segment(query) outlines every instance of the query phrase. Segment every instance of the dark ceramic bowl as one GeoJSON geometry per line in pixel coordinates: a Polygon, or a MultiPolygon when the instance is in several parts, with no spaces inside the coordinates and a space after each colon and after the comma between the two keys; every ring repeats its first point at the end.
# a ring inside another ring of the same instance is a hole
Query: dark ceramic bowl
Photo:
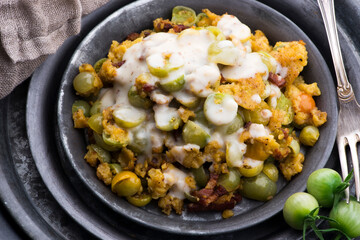
{"type": "Polygon", "coordinates": [[[258,2],[250,0],[199,0],[195,1],[189,0],[142,0],[133,3],[115,12],[93,29],[77,48],[63,76],[58,101],[58,124],[61,142],[67,157],[62,159],[65,170],[72,173],[70,179],[75,183],[80,182],[105,204],[109,206],[116,212],[137,222],[152,228],[175,233],[197,235],[217,234],[246,228],[269,218],[281,210],[286,199],[293,193],[305,190],[307,179],[311,172],[325,165],[333,147],[336,133],[337,110],[336,105],[336,94],[331,75],[323,58],[311,40],[291,21],[276,11],[258,2]],[[223,220],[220,213],[190,213],[184,212],[182,216],[173,215],[167,216],[161,213],[155,203],[143,208],[134,207],[125,200],[117,196],[96,177],[95,169],[89,166],[83,158],[86,152],[86,141],[83,131],[74,129],[72,120],[71,107],[76,96],[72,86],[72,81],[78,72],[78,66],[84,63],[94,64],[98,59],[106,56],[112,40],[123,41],[128,34],[152,27],[152,20],[159,17],[170,18],[172,7],[179,5],[184,5],[192,8],[198,13],[205,7],[218,14],[228,13],[236,16],[253,30],[259,29],[264,32],[272,44],[278,41],[289,41],[302,39],[306,44],[309,55],[308,64],[302,74],[307,82],[317,81],[323,94],[315,100],[320,109],[328,113],[328,122],[320,128],[320,139],[313,148],[306,149],[306,159],[302,173],[295,177],[287,184],[282,178],[278,184],[279,189],[277,194],[272,200],[265,203],[244,199],[234,209],[235,214],[232,218],[223,220]]]}

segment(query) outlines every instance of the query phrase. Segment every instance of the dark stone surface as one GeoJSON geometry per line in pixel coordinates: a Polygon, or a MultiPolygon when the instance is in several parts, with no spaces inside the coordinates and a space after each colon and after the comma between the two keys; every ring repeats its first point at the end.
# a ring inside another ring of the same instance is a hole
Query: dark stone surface
{"type": "MultiPolygon", "coordinates": [[[[21,85],[8,97],[0,101],[0,193],[2,204],[0,222],[0,239],[94,239],[94,234],[98,236],[99,232],[92,233],[91,229],[84,228],[84,222],[87,216],[94,216],[93,223],[100,221],[106,223],[105,234],[107,230],[114,229],[114,225],[119,228],[107,233],[117,239],[150,239],[154,238],[165,239],[183,239],[182,236],[157,232],[121,218],[115,223],[108,224],[108,219],[99,218],[92,208],[81,208],[84,204],[83,197],[91,199],[92,195],[80,196],[77,190],[71,187],[71,184],[60,163],[61,155],[58,151],[55,137],[55,110],[57,91],[59,84],[55,79],[60,79],[64,68],[61,63],[69,60],[75,47],[86,34],[98,22],[127,1],[113,1],[109,4],[84,18],[83,29],[80,35],[69,39],[59,50],[55,55],[50,57],[37,74],[43,73],[48,69],[52,68],[51,75],[54,79],[54,83],[44,92],[35,92],[35,94],[45,94],[46,102],[40,102],[31,107],[35,109],[47,108],[50,112],[41,117],[44,121],[44,129],[54,129],[46,132],[41,129],[35,129],[48,141],[46,146],[38,147],[44,157],[54,157],[49,168],[57,169],[56,174],[60,179],[51,179],[57,182],[54,186],[68,190],[69,197],[77,200],[76,204],[71,203],[57,202],[58,196],[53,196],[54,189],[47,190],[48,183],[44,183],[34,163],[30,150],[26,126],[26,99],[28,88],[28,81],[21,85]],[[71,216],[62,207],[66,204],[73,205],[73,210],[79,211],[79,216],[71,216]],[[1,224],[5,217],[6,223],[1,224]]],[[[359,73],[359,30],[355,26],[360,22],[359,11],[360,1],[340,0],[336,2],[337,15],[339,19],[340,35],[345,62],[349,77],[358,96],[360,81],[355,81],[359,73]]],[[[324,30],[318,27],[322,22],[315,1],[309,0],[299,1],[285,0],[261,0],[266,4],[270,6],[287,16],[301,28],[309,36],[319,49],[332,69],[331,60],[324,30]]],[[[240,232],[209,237],[199,237],[206,239],[235,239],[241,236],[251,239],[296,239],[301,238],[301,234],[288,228],[282,218],[281,214],[278,214],[268,221],[240,232]],[[257,233],[263,231],[260,237],[257,233]]],[[[335,148],[328,163],[330,167],[337,168],[337,152],[335,148]]],[[[311,232],[308,239],[316,239],[311,232]]],[[[53,174],[49,170],[48,174],[53,174]]]]}

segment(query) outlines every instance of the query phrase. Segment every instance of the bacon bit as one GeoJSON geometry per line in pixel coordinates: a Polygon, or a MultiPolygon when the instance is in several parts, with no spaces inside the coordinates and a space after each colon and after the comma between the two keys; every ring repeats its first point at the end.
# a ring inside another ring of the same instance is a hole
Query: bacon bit
{"type": "Polygon", "coordinates": [[[161,163],[157,157],[152,157],[151,162],[153,165],[159,165],[161,163]]]}
{"type": "Polygon", "coordinates": [[[192,195],[193,195],[199,198],[199,202],[198,203],[203,206],[208,206],[215,201],[220,197],[228,193],[226,189],[222,186],[221,185],[217,186],[217,182],[219,175],[212,173],[210,173],[210,178],[205,188],[193,192],[192,195]]]}
{"type": "Polygon", "coordinates": [[[221,72],[220,77],[221,75],[220,84],[225,84],[226,82],[226,80],[223,76],[221,72]]]}
{"type": "Polygon", "coordinates": [[[221,185],[217,186],[214,190],[214,194],[218,196],[219,197],[224,195],[228,193],[228,191],[221,185]]]}
{"type": "Polygon", "coordinates": [[[165,23],[163,29],[166,33],[168,31],[172,28],[174,27],[169,23],[165,23]]]}
{"type": "Polygon", "coordinates": [[[278,75],[271,72],[269,72],[268,80],[272,83],[279,87],[280,88],[284,87],[286,83],[285,79],[278,75]]]}
{"type": "Polygon", "coordinates": [[[149,93],[155,90],[156,88],[156,86],[151,84],[144,84],[142,88],[143,91],[149,93]]]}
{"type": "Polygon", "coordinates": [[[290,150],[287,146],[286,148],[282,148],[274,149],[272,156],[277,160],[280,161],[286,158],[290,153],[290,150]]]}
{"type": "Polygon", "coordinates": [[[160,23],[162,22],[157,23],[157,28],[164,32],[168,32],[171,28],[172,30],[173,28],[174,32],[178,33],[190,27],[180,24],[178,25],[164,21],[164,22],[160,23]],[[163,23],[163,28],[162,26],[163,23]]]}
{"type": "Polygon", "coordinates": [[[217,183],[217,182],[219,175],[218,175],[214,173],[210,173],[210,178],[208,182],[205,187],[205,188],[214,189],[216,187],[217,183]]]}
{"type": "Polygon", "coordinates": [[[151,33],[152,32],[145,31],[144,34],[144,38],[150,35],[151,33]]]}
{"type": "Polygon", "coordinates": [[[284,128],[281,129],[284,135],[284,138],[287,139],[289,135],[289,129],[288,128],[282,129],[284,128]]]}
{"type": "Polygon", "coordinates": [[[244,126],[245,129],[248,129],[252,123],[251,121],[247,122],[246,122],[244,126]]]}
{"type": "Polygon", "coordinates": [[[238,193],[235,193],[233,196],[233,198],[237,203],[241,201],[242,200],[242,196],[238,193]]]}
{"type": "Polygon", "coordinates": [[[134,41],[135,40],[140,37],[140,34],[138,33],[134,33],[136,32],[132,33],[128,35],[126,40],[134,41]]]}
{"type": "Polygon", "coordinates": [[[173,28],[176,33],[179,33],[184,30],[190,27],[182,25],[173,25],[173,28]]]}
{"type": "Polygon", "coordinates": [[[233,209],[236,205],[237,203],[241,201],[242,198],[240,194],[234,194],[232,198],[228,201],[223,203],[212,203],[207,206],[201,205],[200,202],[196,203],[192,203],[188,204],[188,211],[191,212],[210,211],[223,211],[229,209],[233,209]]]}
{"type": "Polygon", "coordinates": [[[214,173],[210,173],[210,178],[204,189],[199,190],[193,192],[192,195],[199,198],[199,202],[188,204],[188,208],[189,212],[210,211],[222,211],[228,209],[233,209],[237,203],[241,201],[242,197],[238,193],[234,193],[230,200],[222,203],[216,203],[215,201],[220,197],[229,193],[222,185],[217,185],[217,181],[220,176],[214,173]]]}
{"type": "Polygon", "coordinates": [[[125,60],[122,61],[117,63],[112,63],[112,67],[113,66],[117,68],[119,68],[127,61],[125,60]]]}

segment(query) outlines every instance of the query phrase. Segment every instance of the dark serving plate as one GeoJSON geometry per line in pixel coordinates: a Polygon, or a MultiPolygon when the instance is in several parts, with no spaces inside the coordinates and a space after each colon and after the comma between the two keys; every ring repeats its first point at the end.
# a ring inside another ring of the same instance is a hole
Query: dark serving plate
{"type": "MultiPolygon", "coordinates": [[[[56,121],[56,113],[57,97],[62,76],[71,57],[81,40],[100,22],[112,13],[132,1],[130,0],[111,0],[110,2],[82,19],[81,31],[78,35],[71,37],[37,69],[31,78],[19,86],[7,97],[0,100],[0,209],[0,213],[11,226],[0,224],[0,239],[118,239],[185,239],[183,235],[152,229],[116,213],[84,187],[80,179],[78,185],[69,179],[70,172],[61,165],[62,151],[58,144],[56,121]]],[[[360,49],[360,29],[355,27],[360,20],[360,0],[334,1],[342,50],[348,77],[353,86],[356,97],[360,95],[360,81],[355,81],[360,72],[360,59],[358,49],[360,49]]],[[[277,10],[297,24],[312,40],[325,58],[334,78],[334,73],[324,27],[316,1],[312,0],[295,1],[289,0],[258,0],[277,10]]],[[[226,233],[202,236],[186,236],[186,239],[204,239],[208,240],[227,239],[267,239],[271,240],[286,239],[302,239],[302,231],[296,231],[287,226],[280,212],[274,216],[251,227],[226,233]]],[[[337,149],[335,145],[326,166],[339,170],[337,149]]],[[[306,239],[313,240],[318,238],[310,231],[306,239]]],[[[326,236],[325,239],[334,239],[336,236],[326,236]]],[[[352,187],[353,195],[356,190],[352,187]]]]}
{"type": "MultiPolygon", "coordinates": [[[[224,0],[220,2],[215,0],[201,0],[197,1],[183,0],[170,1],[162,0],[140,0],[120,9],[111,15],[94,28],[83,40],[74,53],[64,73],[60,87],[57,115],[60,147],[65,151],[61,160],[64,168],[72,183],[78,188],[99,200],[94,207],[99,209],[106,207],[113,212],[114,218],[119,214],[145,226],[167,232],[191,235],[206,235],[224,233],[244,229],[259,223],[273,216],[281,210],[285,201],[292,193],[305,190],[307,177],[316,169],[324,167],[331,153],[335,139],[337,118],[336,95],[332,77],[325,61],[316,47],[310,39],[303,31],[287,18],[273,9],[259,2],[250,0],[224,0]],[[317,144],[312,148],[306,150],[306,159],[302,173],[295,177],[287,184],[283,179],[279,184],[280,189],[274,199],[265,203],[258,202],[245,199],[235,207],[235,216],[229,219],[223,220],[220,213],[211,213],[191,214],[186,212],[181,216],[173,215],[167,216],[162,214],[154,203],[142,208],[134,207],[126,201],[118,197],[96,177],[95,172],[83,159],[86,149],[86,143],[83,131],[74,129],[71,114],[71,105],[76,98],[72,86],[72,81],[78,72],[78,66],[86,62],[92,64],[106,55],[112,40],[123,41],[128,34],[152,27],[152,20],[158,17],[171,18],[171,9],[177,5],[184,5],[192,8],[199,13],[204,7],[219,14],[227,12],[236,16],[253,30],[260,29],[266,34],[272,44],[278,41],[304,40],[309,54],[308,65],[302,74],[307,82],[317,82],[323,94],[315,100],[320,109],[328,113],[328,122],[320,128],[321,136],[317,144]]],[[[99,211],[99,215],[111,221],[117,221],[104,212],[99,211]]],[[[37,165],[44,164],[42,159],[34,159],[37,165]]],[[[88,201],[84,195],[83,200],[88,201]]]]}

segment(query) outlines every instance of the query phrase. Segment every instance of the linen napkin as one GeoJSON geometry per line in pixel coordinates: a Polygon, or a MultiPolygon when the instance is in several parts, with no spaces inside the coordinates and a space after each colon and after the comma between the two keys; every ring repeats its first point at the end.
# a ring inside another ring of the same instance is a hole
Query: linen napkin
{"type": "Polygon", "coordinates": [[[11,0],[0,0],[0,99],[9,94],[16,86],[29,77],[38,66],[46,59],[48,55],[53,54],[62,44],[67,38],[80,32],[81,22],[81,17],[90,13],[110,0],[11,0]]]}

